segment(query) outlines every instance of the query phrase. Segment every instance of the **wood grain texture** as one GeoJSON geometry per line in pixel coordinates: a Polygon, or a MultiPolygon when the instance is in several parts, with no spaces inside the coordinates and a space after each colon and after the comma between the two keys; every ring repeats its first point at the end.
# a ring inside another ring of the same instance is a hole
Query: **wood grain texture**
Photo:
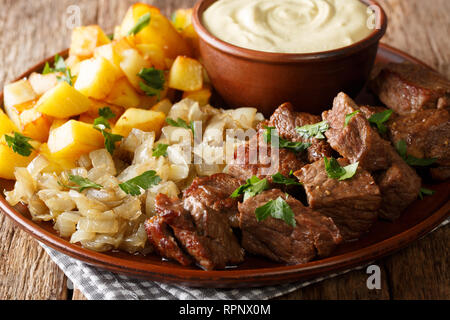
{"type": "MultiPolygon", "coordinates": [[[[44,58],[64,49],[69,45],[71,30],[65,25],[70,14],[66,11],[70,5],[78,5],[81,11],[81,21],[83,25],[98,24],[109,34],[120,21],[128,8],[135,1],[129,0],[0,0],[0,75],[0,86],[13,79],[33,65],[44,58]]],[[[382,269],[382,290],[368,290],[366,286],[367,275],[364,268],[305,288],[280,298],[283,299],[450,299],[450,285],[448,248],[450,227],[446,226],[398,253],[375,263],[382,269]]],[[[403,50],[424,61],[450,78],[450,42],[448,38],[450,31],[450,1],[445,0],[394,0],[379,0],[389,17],[389,27],[383,42],[403,50]]],[[[17,228],[4,215],[0,215],[0,299],[67,299],[66,281],[64,275],[32,238],[17,228]]],[[[192,6],[196,0],[152,0],[143,2],[158,6],[168,17],[175,8],[192,6]]],[[[75,288],[72,296],[73,300],[85,299],[81,292],[75,288]]]]}

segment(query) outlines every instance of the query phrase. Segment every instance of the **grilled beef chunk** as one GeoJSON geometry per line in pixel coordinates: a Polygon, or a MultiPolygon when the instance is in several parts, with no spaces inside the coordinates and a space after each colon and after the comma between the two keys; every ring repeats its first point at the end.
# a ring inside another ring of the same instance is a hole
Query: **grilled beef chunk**
{"type": "Polygon", "coordinates": [[[341,242],[341,237],[339,231],[331,219],[324,216],[302,205],[301,202],[291,197],[287,197],[285,193],[277,189],[272,189],[250,198],[243,203],[239,203],[240,221],[240,226],[242,230],[242,245],[250,253],[267,257],[275,261],[291,264],[299,264],[308,262],[317,255],[324,257],[330,254],[337,244],[341,242]],[[257,208],[281,196],[286,201],[293,211],[295,215],[296,226],[292,227],[282,220],[269,217],[262,221],[256,221],[255,211],[257,208]]]}
{"type": "Polygon", "coordinates": [[[149,241],[160,255],[168,259],[172,259],[184,266],[191,265],[193,261],[179,246],[175,238],[172,230],[169,226],[165,221],[166,217],[162,217],[157,215],[149,219],[145,223],[145,227],[148,237],[149,241]]]}
{"type": "Polygon", "coordinates": [[[268,125],[276,128],[280,137],[295,142],[308,142],[312,144],[307,151],[307,158],[309,163],[321,159],[325,156],[331,156],[332,151],[328,143],[324,140],[313,138],[305,138],[298,134],[295,127],[300,127],[321,122],[320,116],[299,112],[294,112],[293,107],[290,103],[285,103],[278,107],[274,112],[270,118],[268,125]]]}
{"type": "Polygon", "coordinates": [[[164,257],[178,261],[183,265],[190,265],[194,259],[201,267],[208,270],[224,268],[227,265],[240,263],[243,259],[243,252],[233,235],[230,229],[227,218],[219,213],[207,221],[209,230],[205,233],[204,225],[199,226],[188,211],[184,209],[182,201],[176,198],[170,198],[163,194],[159,194],[156,198],[155,205],[158,215],[151,218],[145,224],[148,235],[149,241],[156,247],[159,254],[164,257]]]}
{"type": "Polygon", "coordinates": [[[183,203],[185,210],[189,211],[193,219],[198,234],[209,239],[207,246],[216,259],[214,264],[216,268],[222,268],[229,264],[237,264],[243,261],[244,256],[243,251],[238,242],[231,228],[232,224],[237,224],[237,200],[230,198],[231,193],[240,186],[241,181],[226,174],[220,173],[207,177],[194,179],[190,187],[183,192],[183,203]]]}
{"type": "Polygon", "coordinates": [[[384,104],[400,115],[404,115],[416,112],[421,110],[433,108],[444,109],[450,107],[450,82],[441,75],[417,64],[407,63],[398,64],[394,63],[390,63],[381,70],[375,78],[371,81],[370,86],[384,104]]]}
{"type": "Polygon", "coordinates": [[[366,118],[363,112],[356,113],[349,119],[347,126],[345,122],[346,115],[352,114],[359,109],[355,102],[348,96],[344,93],[339,93],[335,99],[331,110],[325,111],[322,115],[323,119],[327,121],[330,127],[325,134],[331,147],[353,163],[358,161],[361,167],[369,171],[388,169],[391,161],[390,156],[392,148],[389,142],[381,138],[378,133],[376,128],[372,127],[366,118]]]}
{"type": "Polygon", "coordinates": [[[184,197],[186,198],[192,196],[197,200],[201,200],[204,206],[210,209],[221,213],[227,217],[231,226],[237,228],[239,225],[238,210],[238,200],[235,198],[230,198],[230,196],[238,187],[244,183],[244,182],[229,175],[223,173],[219,173],[206,177],[195,178],[190,187],[184,191],[184,197]]]}
{"type": "Polygon", "coordinates": [[[384,219],[393,220],[397,219],[403,212],[418,196],[421,186],[421,180],[414,169],[409,166],[395,151],[392,151],[392,165],[387,170],[380,172],[374,174],[376,181],[381,192],[382,199],[381,207],[379,211],[379,216],[384,219]]]}
{"type": "Polygon", "coordinates": [[[450,115],[449,111],[442,109],[429,109],[406,115],[397,117],[389,122],[388,126],[391,140],[394,145],[401,140],[405,141],[407,145],[407,154],[419,158],[437,158],[436,164],[443,169],[431,171],[434,172],[434,178],[442,178],[446,179],[445,174],[443,176],[435,173],[446,172],[445,168],[450,167],[450,115]]]}
{"type": "Polygon", "coordinates": [[[251,138],[247,143],[239,145],[236,149],[233,160],[229,163],[227,171],[231,176],[245,180],[255,176],[259,178],[267,178],[271,183],[271,175],[275,174],[279,172],[285,176],[288,176],[291,170],[295,171],[307,163],[302,159],[304,154],[297,154],[284,148],[276,149],[265,143],[263,139],[263,131],[261,128],[256,136],[251,138]]]}
{"type": "MultiPolygon", "coordinates": [[[[369,230],[372,224],[377,218],[381,202],[381,195],[379,189],[370,173],[360,168],[353,178],[341,181],[336,179],[329,178],[326,172],[323,159],[302,168],[294,174],[305,187],[308,202],[311,208],[333,219],[345,240],[356,239],[369,230]]],[[[347,159],[338,159],[341,166],[349,165],[347,159]]]]}

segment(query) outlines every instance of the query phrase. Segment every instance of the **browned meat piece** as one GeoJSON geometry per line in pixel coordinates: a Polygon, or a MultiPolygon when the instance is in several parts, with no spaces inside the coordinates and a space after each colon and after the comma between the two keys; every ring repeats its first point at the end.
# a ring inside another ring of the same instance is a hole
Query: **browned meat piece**
{"type": "Polygon", "coordinates": [[[296,128],[311,124],[315,124],[322,121],[321,120],[320,116],[299,112],[294,112],[293,106],[289,103],[285,103],[278,107],[274,112],[270,118],[268,125],[276,128],[280,137],[295,142],[308,142],[312,145],[307,149],[308,157],[308,162],[312,162],[321,159],[325,156],[329,157],[332,151],[328,143],[324,140],[314,138],[308,139],[303,137],[297,133],[296,128]]]}
{"type": "Polygon", "coordinates": [[[244,181],[233,177],[227,174],[221,173],[206,177],[197,178],[192,182],[191,186],[184,191],[184,196],[187,197],[193,195],[204,202],[204,205],[213,210],[220,212],[228,218],[231,226],[236,228],[239,226],[238,209],[238,200],[235,198],[230,198],[230,196],[240,185],[244,184],[244,181]]]}
{"type": "Polygon", "coordinates": [[[230,220],[236,222],[234,215],[237,213],[237,200],[229,198],[232,192],[240,185],[240,181],[226,174],[219,173],[205,178],[196,178],[188,189],[185,190],[183,196],[183,203],[185,210],[189,211],[194,221],[198,233],[203,236],[209,239],[208,246],[209,249],[216,259],[215,264],[217,268],[222,268],[229,264],[237,264],[243,261],[243,251],[238,242],[232,230],[230,220]]]}
{"type": "Polygon", "coordinates": [[[421,180],[414,169],[409,166],[395,151],[393,151],[392,159],[393,159],[391,167],[385,171],[375,174],[375,178],[381,192],[382,198],[381,208],[379,213],[380,217],[391,221],[397,219],[412,202],[417,199],[421,186],[421,180]]]}
{"type": "MultiPolygon", "coordinates": [[[[210,250],[210,243],[212,240],[202,235],[197,231],[192,218],[188,212],[184,210],[182,201],[176,198],[172,199],[163,194],[158,194],[155,202],[158,219],[162,220],[171,227],[176,238],[185,251],[193,257],[200,266],[208,270],[225,267],[227,261],[223,261],[223,257],[210,250]]],[[[159,251],[162,256],[169,258],[173,258],[173,256],[167,254],[167,250],[159,251]]],[[[149,240],[154,240],[149,237],[149,240]]]]}
{"type": "Polygon", "coordinates": [[[302,205],[299,201],[292,197],[286,197],[285,193],[277,189],[272,189],[250,198],[243,203],[239,203],[240,219],[240,224],[242,231],[242,245],[250,253],[267,257],[275,261],[291,264],[298,264],[305,263],[314,258],[317,254],[322,257],[329,255],[341,240],[340,234],[332,219],[326,217],[302,205]],[[255,211],[257,208],[279,197],[284,198],[295,214],[296,226],[292,227],[282,220],[270,217],[260,222],[256,221],[255,211]]]}
{"type": "Polygon", "coordinates": [[[145,227],[148,237],[149,241],[160,255],[168,259],[172,259],[178,262],[182,265],[187,266],[192,264],[192,260],[179,246],[175,239],[172,231],[166,223],[164,218],[159,216],[155,216],[145,221],[145,227]]]}
{"type": "Polygon", "coordinates": [[[359,109],[355,102],[348,96],[344,93],[339,93],[337,97],[334,99],[333,108],[323,113],[323,119],[327,121],[330,127],[325,134],[332,148],[339,152],[342,156],[348,159],[353,163],[358,161],[361,167],[369,171],[381,170],[389,167],[390,163],[390,153],[392,148],[389,142],[381,138],[376,129],[372,127],[362,112],[356,113],[345,126],[345,117],[359,109]]]}
{"type": "Polygon", "coordinates": [[[426,109],[435,108],[444,109],[450,107],[450,82],[441,75],[417,64],[407,63],[398,64],[394,63],[390,63],[380,71],[376,77],[371,82],[370,86],[384,104],[397,113],[401,115],[405,115],[426,109]]]}
{"type": "MultiPolygon", "coordinates": [[[[437,158],[436,164],[440,167],[450,167],[450,114],[447,110],[441,109],[429,109],[416,112],[408,115],[400,116],[389,122],[388,126],[391,140],[394,145],[401,140],[405,141],[407,145],[407,154],[419,158],[437,158]]],[[[435,172],[444,172],[445,170],[432,170],[435,172]]],[[[435,174],[435,178],[440,176],[435,174]]]]}
{"type": "Polygon", "coordinates": [[[279,172],[285,176],[288,176],[291,170],[295,171],[307,163],[302,159],[302,154],[297,155],[297,154],[289,150],[283,148],[279,149],[272,148],[263,141],[262,134],[262,130],[256,135],[250,141],[237,147],[233,160],[229,163],[227,172],[234,177],[241,179],[246,180],[254,176],[261,178],[267,178],[271,182],[271,175],[275,174],[279,172]]]}
{"type": "MultiPolygon", "coordinates": [[[[370,173],[360,168],[352,179],[339,181],[328,177],[323,159],[302,168],[294,174],[304,186],[307,196],[308,202],[311,208],[333,219],[345,240],[356,239],[369,230],[373,223],[377,218],[381,202],[381,195],[379,189],[370,173]]],[[[349,165],[348,161],[344,159],[337,160],[341,166],[349,165]]]]}

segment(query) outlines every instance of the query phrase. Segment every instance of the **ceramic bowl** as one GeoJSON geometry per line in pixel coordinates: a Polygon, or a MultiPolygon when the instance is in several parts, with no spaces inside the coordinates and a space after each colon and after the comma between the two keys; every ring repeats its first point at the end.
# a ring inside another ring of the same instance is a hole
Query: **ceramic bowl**
{"type": "Polygon", "coordinates": [[[360,0],[366,4],[374,7],[376,27],[370,35],[362,40],[345,47],[329,51],[301,54],[264,52],[242,48],[223,41],[212,35],[202,24],[202,16],[205,10],[217,0],[201,0],[196,3],[193,13],[193,25],[199,36],[199,50],[202,61],[208,73],[214,88],[230,107],[256,107],[268,117],[280,104],[288,101],[292,103],[298,111],[320,114],[324,110],[330,108],[333,98],[341,91],[355,97],[363,87],[368,79],[375,60],[380,38],[384,35],[387,27],[387,20],[385,12],[376,1],[368,0],[360,0]]]}

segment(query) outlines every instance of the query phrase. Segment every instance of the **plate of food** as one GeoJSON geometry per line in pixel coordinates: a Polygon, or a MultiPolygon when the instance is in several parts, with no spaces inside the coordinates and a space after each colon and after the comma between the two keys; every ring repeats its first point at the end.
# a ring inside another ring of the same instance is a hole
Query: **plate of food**
{"type": "Polygon", "coordinates": [[[385,14],[375,1],[308,1],[316,7],[303,7],[303,0],[278,1],[248,0],[244,7],[235,0],[200,0],[193,9],[178,9],[170,21],[155,7],[139,3],[132,6],[110,37],[98,25],[74,28],[70,48],[43,61],[6,86],[1,94],[0,127],[0,210],[39,241],[63,253],[99,268],[135,277],[199,287],[244,287],[272,285],[309,279],[363,265],[399,250],[432,230],[449,217],[450,135],[450,82],[422,62],[379,41],[388,26],[385,14]]]}

